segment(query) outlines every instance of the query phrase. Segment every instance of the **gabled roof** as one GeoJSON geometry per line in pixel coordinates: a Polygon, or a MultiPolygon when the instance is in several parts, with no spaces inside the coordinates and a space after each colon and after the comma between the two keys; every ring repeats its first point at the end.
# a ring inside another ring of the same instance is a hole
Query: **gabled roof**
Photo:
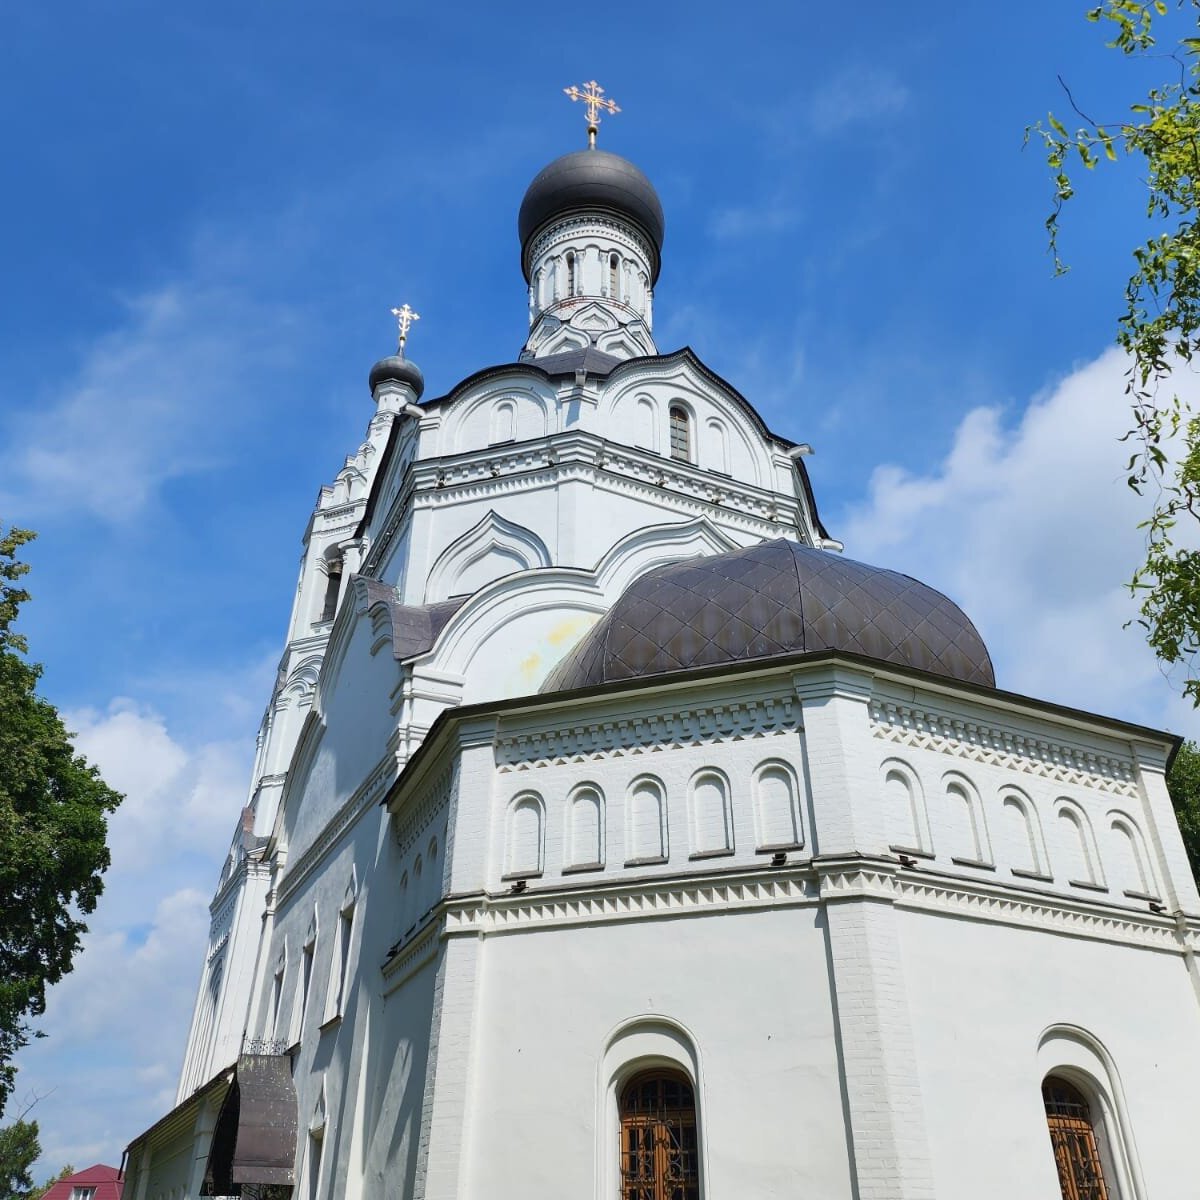
{"type": "MultiPolygon", "coordinates": [[[[735,387],[704,364],[689,345],[668,354],[644,356],[621,360],[590,347],[522,362],[500,364],[484,368],[466,377],[445,394],[419,406],[431,410],[452,404],[468,391],[488,380],[534,375],[547,381],[573,375],[581,368],[594,378],[618,378],[623,373],[658,364],[669,366],[681,363],[687,364],[739,405],[761,435],[788,450],[798,443],[771,431],[755,408],[735,387]]],[[[396,421],[393,425],[371,488],[364,514],[357,531],[359,536],[369,525],[402,424],[396,421]]],[[[820,517],[808,473],[802,461],[797,461],[795,465],[815,527],[822,537],[830,536],[820,517]]]]}
{"type": "Polygon", "coordinates": [[[101,1164],[96,1164],[55,1183],[42,1200],[72,1200],[76,1188],[95,1188],[93,1200],[121,1200],[124,1183],[118,1168],[101,1164]]]}

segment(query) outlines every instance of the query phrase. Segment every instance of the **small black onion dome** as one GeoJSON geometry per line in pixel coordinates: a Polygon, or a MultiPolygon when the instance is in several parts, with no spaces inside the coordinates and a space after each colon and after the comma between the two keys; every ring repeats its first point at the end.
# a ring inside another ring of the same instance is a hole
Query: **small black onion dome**
{"type": "Polygon", "coordinates": [[[418,399],[424,390],[424,378],[419,366],[399,354],[382,358],[372,367],[369,377],[369,384],[372,395],[381,383],[391,381],[410,386],[418,399]]]}
{"type": "Polygon", "coordinates": [[[995,687],[994,672],[987,649],[970,619],[947,597],[913,578],[779,538],[719,555],[688,559],[651,570],[630,584],[610,609],[551,672],[539,691],[549,693],[709,666],[805,652],[839,650],[973,684],[995,687]]]}
{"type": "Polygon", "coordinates": [[[638,167],[622,157],[604,150],[591,148],[567,154],[553,161],[534,178],[525,195],[519,213],[518,226],[522,247],[522,267],[528,281],[529,271],[526,255],[531,241],[549,221],[577,211],[601,209],[610,211],[635,225],[650,242],[652,249],[652,286],[657,280],[661,264],[661,252],[665,229],[663,209],[654,187],[638,167]]]}

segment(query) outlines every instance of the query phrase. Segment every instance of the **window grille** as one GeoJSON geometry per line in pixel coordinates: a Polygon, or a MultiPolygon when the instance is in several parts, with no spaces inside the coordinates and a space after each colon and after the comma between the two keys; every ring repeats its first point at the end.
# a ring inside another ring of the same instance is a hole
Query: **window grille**
{"type": "Polygon", "coordinates": [[[691,1084],[680,1074],[652,1072],[636,1076],[622,1091],[620,1106],[621,1136],[621,1200],[699,1200],[699,1153],[694,1096],[691,1084]]]}
{"type": "Polygon", "coordinates": [[[687,412],[682,407],[674,406],[669,411],[670,433],[670,449],[672,458],[685,461],[691,461],[690,430],[690,424],[687,412]]]}
{"type": "Polygon", "coordinates": [[[1081,1092],[1065,1080],[1051,1076],[1045,1079],[1042,1090],[1047,1121],[1063,1200],[1112,1200],[1105,1180],[1096,1131],[1087,1101],[1081,1092]]]}
{"type": "Polygon", "coordinates": [[[572,297],[576,292],[576,258],[574,252],[570,252],[566,255],[567,277],[567,294],[572,297]]]}

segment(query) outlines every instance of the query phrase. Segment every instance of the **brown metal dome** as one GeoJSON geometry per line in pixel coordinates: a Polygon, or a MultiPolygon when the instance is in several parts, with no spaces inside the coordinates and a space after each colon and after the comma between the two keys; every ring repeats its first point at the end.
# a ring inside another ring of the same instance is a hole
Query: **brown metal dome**
{"type": "Polygon", "coordinates": [[[781,538],[721,555],[691,559],[654,569],[634,581],[599,622],[556,667],[539,690],[545,693],[702,667],[811,651],[840,650],[992,688],[996,682],[988,651],[970,619],[947,597],[909,576],[844,558],[781,538]]]}

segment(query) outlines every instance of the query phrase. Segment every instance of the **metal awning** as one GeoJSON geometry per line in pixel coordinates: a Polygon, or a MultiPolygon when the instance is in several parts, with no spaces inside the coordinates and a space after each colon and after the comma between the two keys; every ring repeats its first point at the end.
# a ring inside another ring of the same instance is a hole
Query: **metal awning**
{"type": "Polygon", "coordinates": [[[215,1196],[241,1196],[243,1185],[293,1185],[297,1139],[297,1100],[292,1078],[292,1060],[286,1055],[243,1054],[239,1057],[232,1082],[217,1119],[201,1194],[215,1196]]]}

